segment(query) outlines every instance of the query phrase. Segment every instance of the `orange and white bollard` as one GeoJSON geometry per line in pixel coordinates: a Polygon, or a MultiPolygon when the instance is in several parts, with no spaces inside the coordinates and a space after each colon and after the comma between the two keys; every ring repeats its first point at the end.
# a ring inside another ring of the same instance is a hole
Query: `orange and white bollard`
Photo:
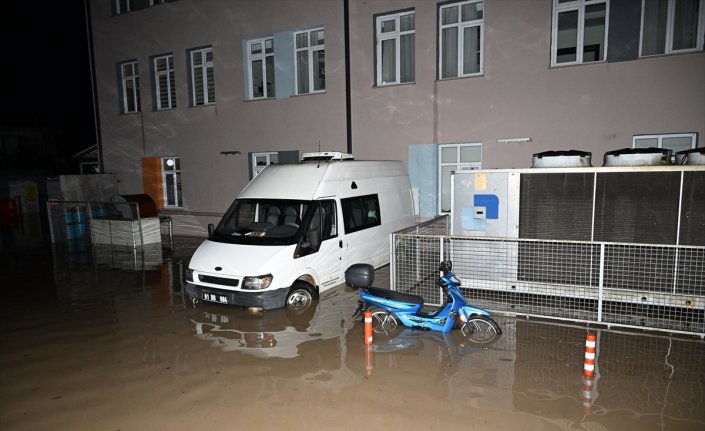
{"type": "Polygon", "coordinates": [[[594,385],[595,383],[592,377],[589,377],[584,375],[582,379],[581,395],[581,399],[583,403],[584,413],[587,415],[591,414],[594,400],[593,397],[594,385]]]}
{"type": "Polygon", "coordinates": [[[373,367],[374,369],[373,358],[373,351],[372,353],[373,346],[369,345],[365,345],[364,347],[365,359],[365,371],[366,377],[370,377],[372,373],[373,367]]]}
{"type": "Polygon", "coordinates": [[[585,377],[589,377],[590,378],[594,376],[595,365],[596,351],[596,335],[589,333],[586,336],[585,348],[584,367],[583,373],[585,377]]]}
{"type": "Polygon", "coordinates": [[[366,310],[364,314],[364,335],[365,339],[364,341],[365,345],[370,345],[373,343],[372,324],[372,310],[366,310]]]}

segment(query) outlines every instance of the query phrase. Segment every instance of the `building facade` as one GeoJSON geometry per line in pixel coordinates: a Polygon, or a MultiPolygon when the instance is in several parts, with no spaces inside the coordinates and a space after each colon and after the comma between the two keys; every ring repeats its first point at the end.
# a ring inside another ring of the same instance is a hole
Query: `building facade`
{"type": "Polygon", "coordinates": [[[457,1],[403,0],[236,0],[91,0],[90,9],[101,138],[102,171],[116,174],[122,194],[147,193],[182,225],[203,233],[205,224],[215,222],[246,183],[267,164],[297,160],[303,152],[324,151],[352,152],[357,159],[394,159],[406,161],[413,187],[418,190],[419,216],[426,217],[448,210],[450,171],[473,169],[530,167],[533,153],[573,149],[592,152],[594,166],[601,166],[604,152],[635,146],[661,146],[677,150],[700,146],[705,129],[705,55],[703,51],[705,8],[704,0],[483,0],[457,1]]]}

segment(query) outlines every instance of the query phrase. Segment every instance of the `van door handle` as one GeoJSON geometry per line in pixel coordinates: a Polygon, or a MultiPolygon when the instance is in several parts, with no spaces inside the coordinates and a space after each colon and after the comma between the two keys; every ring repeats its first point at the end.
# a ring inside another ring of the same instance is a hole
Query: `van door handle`
{"type": "Polygon", "coordinates": [[[339,242],[339,248],[343,248],[343,242],[341,239],[339,242]]]}

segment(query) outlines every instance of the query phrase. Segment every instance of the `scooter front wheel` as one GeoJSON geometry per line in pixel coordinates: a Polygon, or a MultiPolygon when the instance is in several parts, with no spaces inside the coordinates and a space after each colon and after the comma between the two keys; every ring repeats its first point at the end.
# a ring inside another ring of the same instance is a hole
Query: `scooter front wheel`
{"type": "Polygon", "coordinates": [[[469,317],[467,322],[463,323],[460,328],[461,332],[467,340],[474,344],[479,345],[487,346],[498,340],[501,334],[501,329],[497,323],[492,319],[486,316],[480,315],[474,315],[469,317]]]}
{"type": "Polygon", "coordinates": [[[385,310],[375,310],[372,314],[372,327],[373,333],[387,336],[391,336],[396,329],[399,323],[395,315],[385,310]]]}

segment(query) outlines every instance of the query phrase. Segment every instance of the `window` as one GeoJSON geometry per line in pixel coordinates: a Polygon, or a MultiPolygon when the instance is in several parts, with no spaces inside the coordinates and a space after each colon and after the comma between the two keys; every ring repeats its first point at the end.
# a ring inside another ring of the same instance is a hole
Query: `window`
{"type": "Polygon", "coordinates": [[[325,62],[324,39],[324,29],[316,29],[294,33],[296,57],[296,81],[297,85],[296,94],[302,94],[325,91],[325,62]]]}
{"type": "Polygon", "coordinates": [[[451,173],[458,171],[481,169],[482,155],[482,146],[479,142],[470,144],[447,144],[439,146],[439,179],[438,184],[439,190],[438,197],[439,213],[449,213],[451,210],[451,173]]]}
{"type": "Polygon", "coordinates": [[[642,56],[695,51],[703,49],[703,10],[705,5],[703,0],[643,0],[642,9],[641,36],[641,47],[640,51],[642,56]]]}
{"type": "Polygon", "coordinates": [[[369,195],[351,198],[341,199],[341,204],[343,212],[345,231],[349,233],[367,229],[381,224],[381,218],[378,197],[375,193],[374,195],[369,195]]]}
{"type": "Polygon", "coordinates": [[[173,59],[173,55],[170,54],[153,58],[154,82],[155,98],[157,110],[171,109],[176,108],[174,74],[173,59]]]}
{"type": "Polygon", "coordinates": [[[177,157],[166,157],[162,159],[162,176],[163,180],[164,202],[165,207],[179,208],[183,206],[181,190],[181,180],[180,159],[177,157]]]}
{"type": "Polygon", "coordinates": [[[251,81],[249,88],[250,92],[250,99],[272,98],[276,96],[275,91],[274,49],[274,42],[273,38],[267,38],[247,41],[249,73],[251,81]]]}
{"type": "Polygon", "coordinates": [[[605,60],[606,56],[607,10],[608,2],[604,0],[554,0],[553,12],[551,65],[554,66],[587,63],[605,60]]]}
{"type": "Polygon", "coordinates": [[[648,135],[635,135],[633,138],[633,148],[662,148],[672,150],[673,154],[674,154],[680,151],[691,149],[697,147],[697,133],[683,133],[681,134],[670,134],[648,135]]]}
{"type": "Polygon", "coordinates": [[[314,206],[314,211],[308,226],[306,232],[317,231],[321,231],[321,241],[323,241],[337,237],[337,231],[336,214],[337,214],[335,201],[331,200],[323,200],[315,203],[314,206]]]}
{"type": "Polygon", "coordinates": [[[376,85],[398,84],[415,81],[415,13],[411,11],[392,14],[377,17],[375,22],[376,30],[376,85]]]}
{"type": "Polygon", "coordinates": [[[122,113],[133,113],[140,112],[139,78],[138,71],[138,65],[136,61],[122,63],[119,67],[121,79],[121,107],[122,113]]]}
{"type": "Polygon", "coordinates": [[[100,172],[99,162],[80,162],[79,166],[80,174],[84,175],[87,174],[99,174],[100,172]]]}
{"type": "Polygon", "coordinates": [[[259,174],[265,167],[271,164],[275,164],[279,162],[278,152],[260,152],[258,153],[252,153],[252,174],[251,178],[253,178],[259,174]]]}
{"type": "Polygon", "coordinates": [[[213,104],[215,103],[214,73],[213,68],[213,52],[211,47],[199,49],[190,51],[189,60],[190,58],[191,86],[191,102],[192,106],[199,106],[213,104]]]}
{"type": "Polygon", "coordinates": [[[482,55],[483,23],[484,1],[470,1],[448,5],[440,7],[440,29],[439,42],[440,46],[439,71],[440,79],[477,75],[482,73],[483,60],[482,55]]]}

